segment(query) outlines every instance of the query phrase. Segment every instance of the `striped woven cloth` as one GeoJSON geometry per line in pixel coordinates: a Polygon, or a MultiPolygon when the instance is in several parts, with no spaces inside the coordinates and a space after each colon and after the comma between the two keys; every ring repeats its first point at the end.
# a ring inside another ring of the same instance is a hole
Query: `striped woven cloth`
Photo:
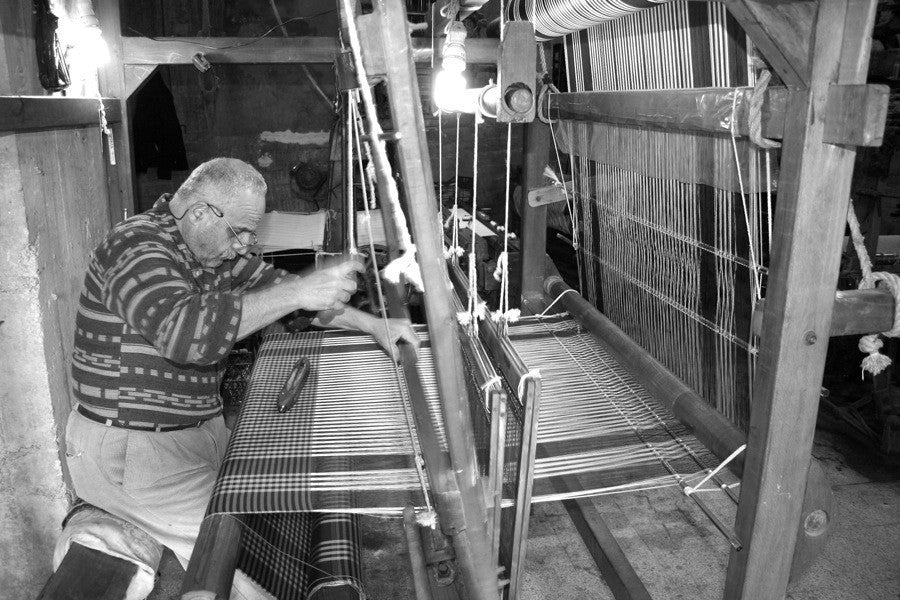
{"type": "MultiPolygon", "coordinates": [[[[238,420],[207,512],[244,515],[243,553],[238,566],[279,599],[308,598],[343,587],[360,593],[359,536],[356,514],[399,514],[407,504],[424,505],[413,457],[413,447],[400,390],[406,386],[392,362],[368,335],[333,331],[268,335],[262,343],[238,420]],[[304,357],[310,361],[310,374],[293,409],[279,414],[275,402],[296,361],[304,357]]],[[[418,365],[426,397],[439,433],[443,431],[430,346],[424,329],[417,330],[423,342],[418,365]]]]}

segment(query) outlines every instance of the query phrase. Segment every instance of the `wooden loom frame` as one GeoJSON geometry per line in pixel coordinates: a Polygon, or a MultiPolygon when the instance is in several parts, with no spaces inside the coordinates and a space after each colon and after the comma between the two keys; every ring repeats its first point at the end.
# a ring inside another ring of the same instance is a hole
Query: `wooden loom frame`
{"type": "MultiPolygon", "coordinates": [[[[731,555],[727,577],[726,598],[782,597],[786,588],[794,539],[785,544],[781,532],[799,527],[800,501],[810,453],[827,337],[834,328],[832,312],[841,234],[846,213],[854,150],[827,142],[823,121],[830,115],[848,115],[848,103],[836,108],[828,103],[830,91],[839,86],[864,84],[875,3],[871,0],[829,0],[774,3],[757,0],[726,0],[726,5],[788,85],[784,131],[785,144],[769,291],[762,326],[762,346],[744,483],[745,499],[739,508],[737,530],[747,549],[731,555]]],[[[192,53],[184,40],[172,39],[152,47],[140,40],[120,37],[118,0],[99,0],[97,9],[107,40],[111,38],[114,60],[103,81],[104,94],[119,99],[123,125],[115,125],[119,168],[110,170],[111,202],[125,208],[133,206],[133,191],[124,183],[131,174],[127,98],[159,64],[189,64],[192,53]]],[[[338,45],[332,40],[288,40],[263,41],[228,59],[237,62],[332,62],[338,45]]],[[[526,209],[524,217],[522,282],[524,306],[538,306],[543,282],[546,209],[526,209]]],[[[540,157],[540,145],[549,142],[539,123],[528,125],[528,155],[540,157]]],[[[469,49],[482,47],[485,57],[496,55],[496,43],[471,40],[469,49]]],[[[530,167],[525,170],[529,188],[535,187],[540,176],[530,167]]],[[[881,297],[880,323],[893,304],[881,297]]]]}
{"type": "MultiPolygon", "coordinates": [[[[886,109],[883,98],[872,105],[847,89],[854,85],[865,94],[884,94],[874,86],[865,86],[876,0],[828,0],[776,3],[754,0],[726,0],[725,5],[787,85],[783,132],[784,143],[768,290],[761,329],[761,342],[741,494],[735,529],[745,549],[730,552],[724,596],[729,599],[781,598],[786,593],[796,538],[783,533],[819,527],[821,522],[800,523],[828,337],[832,330],[832,315],[855,149],[864,137],[848,132],[855,105],[873,132],[872,143],[879,143],[886,109]],[[855,96],[854,102],[832,102],[829,98],[855,96]]],[[[532,310],[542,305],[546,207],[532,208],[525,202],[523,212],[523,256],[521,272],[523,306],[532,310]]],[[[525,191],[541,186],[540,175],[549,150],[547,125],[530,123],[526,152],[525,191]]],[[[593,92],[597,100],[617,93],[593,92]]],[[[661,124],[644,118],[642,125],[661,124]]],[[[651,97],[654,92],[634,92],[651,97]]]]}

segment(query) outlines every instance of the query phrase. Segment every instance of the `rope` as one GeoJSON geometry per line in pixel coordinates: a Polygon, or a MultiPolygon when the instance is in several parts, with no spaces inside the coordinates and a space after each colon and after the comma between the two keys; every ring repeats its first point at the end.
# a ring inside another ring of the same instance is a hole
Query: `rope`
{"type": "MultiPolygon", "coordinates": [[[[857,289],[874,289],[879,281],[884,283],[892,293],[894,300],[894,314],[893,325],[891,329],[880,334],[886,337],[900,337],[900,275],[884,272],[872,272],[872,265],[871,260],[865,248],[858,220],[856,216],[852,199],[851,199],[847,218],[853,245],[859,259],[862,277],[857,289]]],[[[868,354],[861,362],[861,377],[864,378],[866,370],[874,375],[879,374],[891,364],[891,359],[880,353],[883,343],[878,333],[863,336],[858,343],[859,351],[868,354]]]]}
{"type": "Polygon", "coordinates": [[[771,78],[771,74],[767,69],[763,69],[760,74],[755,84],[749,100],[749,120],[750,138],[753,143],[764,149],[770,149],[782,147],[780,143],[762,136],[761,119],[762,106],[765,96],[766,89],[771,78]]]}
{"type": "Polygon", "coordinates": [[[554,84],[548,84],[541,87],[538,97],[536,108],[537,115],[540,120],[548,125],[552,125],[555,121],[550,117],[549,110],[549,93],[560,93],[554,84]]]}
{"type": "Polygon", "coordinates": [[[354,17],[353,6],[351,0],[342,0],[343,7],[348,17],[347,22],[350,43],[358,82],[368,125],[371,142],[365,144],[371,165],[377,163],[377,167],[384,177],[387,189],[382,202],[386,209],[383,217],[395,220],[394,227],[399,239],[397,243],[403,255],[393,261],[384,271],[396,263],[391,273],[402,270],[404,275],[421,291],[423,291],[419,267],[414,258],[415,250],[400,203],[396,183],[391,175],[385,142],[380,137],[383,132],[378,121],[376,106],[363,63],[360,37],[354,17]]]}

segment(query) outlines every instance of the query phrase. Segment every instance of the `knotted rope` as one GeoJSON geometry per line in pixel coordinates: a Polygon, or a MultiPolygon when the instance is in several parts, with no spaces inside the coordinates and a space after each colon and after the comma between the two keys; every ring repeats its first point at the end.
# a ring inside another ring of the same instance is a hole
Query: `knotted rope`
{"type": "MultiPolygon", "coordinates": [[[[851,233],[851,239],[859,260],[862,273],[862,278],[857,289],[874,289],[879,281],[883,282],[891,292],[894,298],[894,313],[893,328],[880,334],[886,337],[900,337],[900,276],[892,273],[880,272],[872,272],[872,263],[863,242],[863,238],[851,199],[847,220],[851,233]]],[[[877,332],[861,338],[858,345],[860,351],[869,354],[863,360],[861,364],[862,371],[861,375],[864,379],[866,370],[876,376],[891,364],[891,359],[880,353],[883,343],[877,332]]]]}

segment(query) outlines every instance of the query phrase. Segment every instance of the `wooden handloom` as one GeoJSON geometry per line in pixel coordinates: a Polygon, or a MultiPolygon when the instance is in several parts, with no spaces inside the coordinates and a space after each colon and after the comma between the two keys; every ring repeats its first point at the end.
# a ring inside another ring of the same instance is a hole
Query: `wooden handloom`
{"type": "MultiPolygon", "coordinates": [[[[825,0],[775,4],[750,0],[730,0],[726,5],[786,85],[770,92],[770,113],[762,127],[767,136],[783,138],[777,209],[759,357],[746,456],[730,467],[743,476],[734,534],[740,543],[730,551],[725,598],[778,598],[784,595],[798,543],[817,544],[832,517],[817,467],[809,462],[824,355],[830,331],[863,327],[853,312],[840,325],[832,322],[837,271],[855,145],[879,143],[887,101],[882,89],[864,84],[875,3],[871,1],[825,0]]],[[[424,281],[426,312],[432,338],[449,452],[436,451],[423,426],[423,449],[441,526],[453,543],[468,594],[476,598],[495,598],[502,588],[495,567],[499,562],[490,540],[500,510],[486,503],[474,450],[472,417],[465,391],[460,335],[436,218],[436,205],[415,74],[415,57],[402,4],[389,0],[377,2],[373,14],[357,16],[368,74],[386,79],[404,191],[413,234],[424,281]]],[[[567,289],[545,259],[546,209],[524,203],[520,281],[523,310],[538,314],[555,298],[585,328],[608,341],[631,371],[645,372],[640,382],[688,426],[720,458],[742,443],[746,436],[602,318],[595,308],[567,289]]],[[[679,121],[679,103],[665,101],[645,115],[616,115],[618,108],[632,101],[613,92],[585,92],[579,99],[568,93],[549,96],[549,112],[553,117],[660,125],[677,121],[690,130],[707,127],[679,121]]],[[[227,562],[217,553],[234,548],[238,529],[227,519],[206,521],[183,589],[227,593],[217,569],[227,562]]],[[[618,597],[647,597],[602,527],[579,500],[566,503],[580,530],[597,542],[597,561],[618,597]]],[[[541,385],[526,378],[528,371],[505,346],[502,338],[485,323],[483,338],[512,389],[524,381],[522,405],[535,409],[541,385]]],[[[526,124],[525,189],[540,188],[551,145],[550,127],[538,120],[526,124]]],[[[526,532],[530,484],[519,482],[515,506],[519,537],[526,532]]],[[[123,44],[127,65],[160,63],[133,41],[123,44]]],[[[523,439],[521,461],[525,466],[539,453],[534,440],[523,439]]],[[[632,92],[647,106],[663,98],[659,92],[632,92]]],[[[512,544],[518,570],[526,548],[523,538],[512,544]]],[[[336,46],[316,47],[320,61],[333,58],[336,46]]],[[[511,598],[521,573],[505,573],[512,581],[511,598]]],[[[562,487],[578,485],[570,479],[557,482],[562,487]]],[[[180,60],[173,53],[165,61],[180,60]]]]}

